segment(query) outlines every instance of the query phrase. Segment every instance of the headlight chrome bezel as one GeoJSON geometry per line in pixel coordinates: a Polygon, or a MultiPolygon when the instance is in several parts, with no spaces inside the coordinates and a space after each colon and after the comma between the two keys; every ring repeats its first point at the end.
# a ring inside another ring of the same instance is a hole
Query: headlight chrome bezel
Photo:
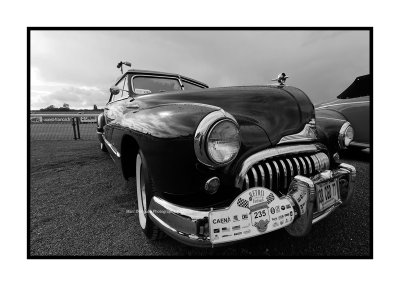
{"type": "MultiPolygon", "coordinates": [[[[229,160],[225,162],[220,163],[214,160],[208,151],[208,139],[211,132],[216,126],[222,122],[227,121],[233,123],[239,132],[239,126],[237,122],[233,116],[226,112],[222,110],[218,110],[210,113],[203,118],[196,130],[194,138],[194,148],[198,161],[207,166],[213,168],[225,166],[232,162],[236,158],[239,151],[229,160]]],[[[241,145],[241,141],[239,138],[239,146],[238,150],[240,150],[241,145]]]]}
{"type": "Polygon", "coordinates": [[[340,149],[343,149],[347,148],[354,139],[354,129],[351,125],[350,122],[347,121],[341,126],[338,137],[338,142],[340,149]],[[351,130],[353,134],[353,138],[350,138],[350,139],[347,137],[350,130],[351,130]],[[345,141],[348,140],[347,142],[345,141]]]}

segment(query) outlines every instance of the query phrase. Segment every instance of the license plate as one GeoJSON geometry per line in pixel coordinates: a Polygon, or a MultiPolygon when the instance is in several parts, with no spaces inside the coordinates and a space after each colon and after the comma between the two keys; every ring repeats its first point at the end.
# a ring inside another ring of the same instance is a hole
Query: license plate
{"type": "Polygon", "coordinates": [[[339,200],[338,183],[337,179],[332,181],[330,181],[319,184],[316,185],[316,189],[318,196],[318,211],[322,211],[328,208],[333,205],[333,204],[339,200]]]}
{"type": "Polygon", "coordinates": [[[215,244],[239,240],[267,233],[291,224],[294,218],[294,211],[288,199],[279,197],[271,191],[265,188],[257,187],[245,191],[238,196],[232,203],[229,208],[211,211],[209,215],[210,231],[210,238],[212,243],[215,244]]]}

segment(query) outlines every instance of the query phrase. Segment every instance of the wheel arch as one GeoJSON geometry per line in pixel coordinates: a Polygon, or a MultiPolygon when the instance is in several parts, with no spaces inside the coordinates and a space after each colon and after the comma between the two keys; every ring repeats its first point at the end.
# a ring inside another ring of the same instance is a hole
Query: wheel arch
{"type": "Polygon", "coordinates": [[[139,151],[139,146],[137,142],[133,136],[129,135],[124,135],[121,142],[121,166],[123,177],[127,180],[131,177],[135,177],[136,175],[136,157],[139,151]]]}

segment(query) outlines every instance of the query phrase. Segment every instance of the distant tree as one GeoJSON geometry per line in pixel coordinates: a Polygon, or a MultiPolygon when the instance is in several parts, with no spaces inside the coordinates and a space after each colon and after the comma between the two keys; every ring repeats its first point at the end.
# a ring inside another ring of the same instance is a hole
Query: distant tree
{"type": "Polygon", "coordinates": [[[53,105],[51,105],[47,107],[42,110],[51,110],[58,109],[53,105]]]}
{"type": "Polygon", "coordinates": [[[93,110],[98,110],[96,103],[93,107],[93,110]]]}
{"type": "Polygon", "coordinates": [[[63,105],[63,109],[70,109],[70,108],[69,104],[65,103],[63,105]]]}

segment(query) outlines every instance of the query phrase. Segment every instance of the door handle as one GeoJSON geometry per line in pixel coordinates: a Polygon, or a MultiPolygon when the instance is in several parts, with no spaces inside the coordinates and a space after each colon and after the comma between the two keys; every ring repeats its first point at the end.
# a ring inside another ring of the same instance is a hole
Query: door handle
{"type": "Polygon", "coordinates": [[[137,104],[127,104],[126,107],[128,109],[138,110],[139,109],[139,105],[137,104]]]}

